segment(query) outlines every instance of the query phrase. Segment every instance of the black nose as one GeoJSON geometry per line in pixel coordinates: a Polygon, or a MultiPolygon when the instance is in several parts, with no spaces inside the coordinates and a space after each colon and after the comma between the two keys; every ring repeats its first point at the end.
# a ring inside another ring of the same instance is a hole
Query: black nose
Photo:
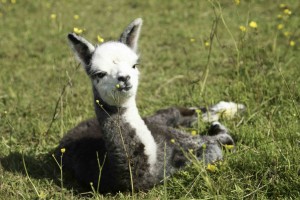
{"type": "Polygon", "coordinates": [[[118,81],[121,81],[125,83],[126,82],[130,79],[130,76],[128,75],[126,76],[120,76],[118,77],[118,81]]]}

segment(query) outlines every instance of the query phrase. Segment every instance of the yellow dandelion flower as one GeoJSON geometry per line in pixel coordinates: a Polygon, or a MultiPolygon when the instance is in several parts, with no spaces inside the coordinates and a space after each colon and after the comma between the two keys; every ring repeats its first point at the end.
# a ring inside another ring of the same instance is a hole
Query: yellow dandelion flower
{"type": "Polygon", "coordinates": [[[170,142],[174,144],[175,143],[175,139],[171,139],[170,142]]]}
{"type": "Polygon", "coordinates": [[[79,19],[79,15],[76,14],[72,17],[76,20],[78,20],[79,19]]]}
{"type": "Polygon", "coordinates": [[[195,136],[196,134],[197,136],[197,131],[196,130],[192,130],[191,133],[191,135],[195,136]]]}
{"type": "Polygon", "coordinates": [[[84,30],[77,27],[74,27],[73,30],[73,32],[77,34],[81,34],[83,31],[84,30]]]}
{"type": "Polygon", "coordinates": [[[11,3],[14,4],[16,3],[16,0],[11,0],[11,3]]]}
{"type": "Polygon", "coordinates": [[[62,148],[60,149],[61,153],[65,153],[66,149],[64,148],[62,148]]]}
{"type": "Polygon", "coordinates": [[[240,0],[235,0],[235,4],[238,5],[240,4],[240,0]]]}
{"type": "Polygon", "coordinates": [[[285,13],[283,14],[290,15],[292,14],[292,11],[287,8],[286,9],[285,8],[283,12],[285,13]]]}
{"type": "Polygon", "coordinates": [[[282,19],[284,17],[280,14],[278,14],[277,17],[278,19],[282,19]]]}
{"type": "Polygon", "coordinates": [[[217,169],[217,167],[216,166],[212,164],[208,164],[206,169],[211,172],[215,172],[217,169]]]}
{"type": "Polygon", "coordinates": [[[103,43],[104,42],[104,38],[103,38],[99,35],[97,35],[97,39],[99,43],[103,43]]]}
{"type": "Polygon", "coordinates": [[[239,28],[242,32],[246,32],[247,28],[246,30],[246,27],[241,25],[240,27],[239,25],[239,28]]]}
{"type": "Polygon", "coordinates": [[[296,42],[292,40],[289,42],[289,45],[293,47],[294,46],[296,45],[296,42]]]}
{"type": "Polygon", "coordinates": [[[210,43],[208,42],[206,42],[204,43],[205,47],[209,47],[210,45],[210,43]]]}
{"type": "Polygon", "coordinates": [[[278,30],[282,30],[284,28],[284,24],[278,24],[277,27],[278,30]]]}
{"type": "Polygon", "coordinates": [[[258,26],[256,22],[255,21],[251,21],[249,24],[250,27],[256,29],[258,26]]]}
{"type": "Polygon", "coordinates": [[[54,20],[56,19],[57,15],[53,13],[50,15],[50,17],[53,21],[54,20]]]}
{"type": "Polygon", "coordinates": [[[121,87],[119,86],[121,85],[117,84],[115,86],[117,89],[121,87]]]}
{"type": "Polygon", "coordinates": [[[225,149],[230,150],[234,149],[234,145],[228,145],[226,144],[224,145],[225,149]]]}
{"type": "Polygon", "coordinates": [[[190,38],[190,42],[193,42],[191,43],[195,42],[195,39],[194,38],[190,38]]]}
{"type": "Polygon", "coordinates": [[[291,34],[291,32],[287,31],[286,31],[283,33],[285,37],[289,37],[291,34]]]}

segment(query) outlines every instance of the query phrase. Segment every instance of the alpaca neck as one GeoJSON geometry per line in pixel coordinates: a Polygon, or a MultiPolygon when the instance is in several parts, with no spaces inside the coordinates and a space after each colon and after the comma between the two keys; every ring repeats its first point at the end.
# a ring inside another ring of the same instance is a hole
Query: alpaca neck
{"type": "Polygon", "coordinates": [[[135,129],[136,133],[136,134],[140,140],[144,145],[144,152],[148,157],[148,163],[150,166],[150,172],[153,172],[155,164],[157,160],[157,145],[150,131],[146,125],[144,121],[139,114],[134,97],[133,100],[128,102],[127,101],[126,109],[123,115],[124,120],[133,128],[135,129]]]}
{"type": "Polygon", "coordinates": [[[157,159],[157,145],[150,131],[139,114],[136,104],[135,97],[131,98],[120,107],[111,106],[104,102],[94,88],[95,109],[98,121],[101,127],[103,123],[105,123],[106,119],[113,118],[117,115],[120,115],[123,122],[129,124],[134,130],[141,143],[144,145],[144,153],[148,158],[148,163],[150,167],[150,173],[154,173],[154,170],[157,159]],[[96,102],[98,99],[99,103],[96,102]]]}

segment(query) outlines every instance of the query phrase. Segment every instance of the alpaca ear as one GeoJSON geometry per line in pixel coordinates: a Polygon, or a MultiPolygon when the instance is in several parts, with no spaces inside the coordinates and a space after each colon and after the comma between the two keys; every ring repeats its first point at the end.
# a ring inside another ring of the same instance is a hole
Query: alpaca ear
{"type": "Polygon", "coordinates": [[[95,47],[85,39],[84,38],[79,36],[74,33],[70,33],[69,32],[68,37],[69,40],[73,50],[78,58],[85,67],[89,65],[92,57],[93,52],[95,51],[95,47]]]}
{"type": "Polygon", "coordinates": [[[142,22],[143,22],[141,18],[137,18],[127,26],[127,27],[121,35],[119,41],[125,44],[130,47],[133,51],[137,52],[138,42],[139,37],[142,24],[142,22]]]}

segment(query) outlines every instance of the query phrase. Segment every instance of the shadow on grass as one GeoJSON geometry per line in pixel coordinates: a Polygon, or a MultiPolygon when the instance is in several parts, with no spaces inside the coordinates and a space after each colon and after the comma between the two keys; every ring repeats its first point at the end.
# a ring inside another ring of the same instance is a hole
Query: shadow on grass
{"type": "MultiPolygon", "coordinates": [[[[28,174],[31,179],[48,180],[53,181],[52,183],[58,187],[61,188],[60,175],[60,171],[53,157],[52,158],[52,153],[45,154],[41,154],[36,156],[23,154],[19,152],[12,152],[8,155],[0,158],[0,167],[2,166],[3,170],[13,173],[21,174],[26,178],[26,171],[24,166],[23,157],[25,162],[28,174]]],[[[65,173],[63,178],[64,182],[64,188],[69,190],[73,190],[74,194],[80,194],[84,192],[91,191],[87,188],[84,188],[78,184],[76,180],[72,176],[70,173],[65,173]]]]}

